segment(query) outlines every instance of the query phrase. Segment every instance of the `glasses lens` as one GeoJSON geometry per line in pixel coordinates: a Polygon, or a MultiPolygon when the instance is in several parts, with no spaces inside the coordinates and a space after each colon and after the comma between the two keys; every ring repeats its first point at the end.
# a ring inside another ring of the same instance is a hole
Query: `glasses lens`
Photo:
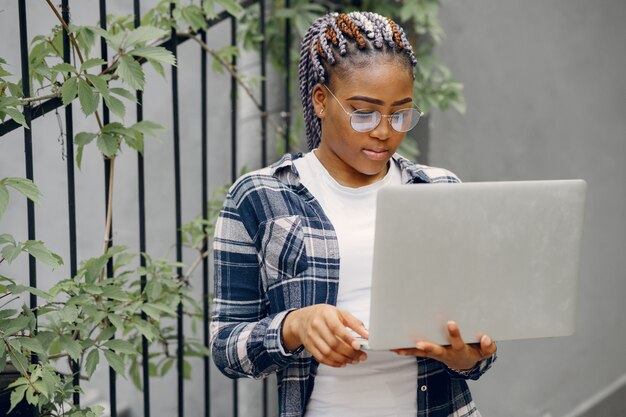
{"type": "Polygon", "coordinates": [[[413,108],[408,108],[406,109],[398,110],[391,115],[390,122],[393,129],[399,132],[406,132],[414,128],[417,124],[419,120],[421,115],[419,111],[413,108]]]}
{"type": "Polygon", "coordinates": [[[380,112],[376,111],[361,110],[357,110],[352,113],[351,120],[351,125],[354,130],[358,132],[367,132],[373,130],[379,123],[382,117],[380,112]]]}

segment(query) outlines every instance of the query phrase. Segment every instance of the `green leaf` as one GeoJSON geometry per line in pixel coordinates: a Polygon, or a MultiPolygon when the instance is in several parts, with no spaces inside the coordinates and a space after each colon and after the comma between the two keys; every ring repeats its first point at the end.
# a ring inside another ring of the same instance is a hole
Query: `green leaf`
{"type": "Polygon", "coordinates": [[[24,384],[26,385],[21,385],[13,389],[10,396],[11,406],[7,413],[9,413],[21,402],[24,397],[24,395],[29,386],[29,385],[24,384]]]}
{"type": "Polygon", "coordinates": [[[164,127],[154,122],[147,120],[143,120],[131,126],[130,129],[137,131],[147,136],[158,137],[156,131],[165,129],[164,127]]]}
{"type": "Polygon", "coordinates": [[[110,158],[116,154],[119,149],[120,145],[118,138],[112,135],[111,135],[105,133],[98,136],[97,141],[97,146],[101,153],[110,158]]]}
{"type": "Polygon", "coordinates": [[[108,340],[112,338],[115,334],[116,330],[116,326],[106,326],[98,335],[96,339],[98,341],[108,340]]]}
{"type": "Polygon", "coordinates": [[[208,20],[212,20],[216,18],[218,15],[215,10],[215,0],[203,0],[202,3],[203,11],[205,15],[208,20]]]}
{"type": "Polygon", "coordinates": [[[99,362],[100,358],[99,350],[97,349],[93,349],[88,354],[86,359],[85,370],[88,376],[91,377],[97,366],[99,362]]]}
{"type": "Polygon", "coordinates": [[[102,66],[100,65],[106,64],[106,61],[100,58],[92,58],[83,62],[83,63],[80,68],[81,73],[86,70],[97,66],[102,66]]]}
{"type": "Polygon", "coordinates": [[[156,335],[153,326],[149,325],[150,324],[145,321],[140,319],[137,319],[132,321],[138,331],[143,335],[151,342],[156,335]]]}
{"type": "Polygon", "coordinates": [[[96,75],[91,74],[87,74],[86,77],[93,85],[98,92],[103,96],[106,97],[110,94],[108,85],[106,81],[101,77],[96,75]]]}
{"type": "Polygon", "coordinates": [[[68,353],[72,359],[77,360],[80,358],[82,352],[82,348],[80,344],[75,340],[71,337],[67,335],[60,335],[59,338],[60,345],[62,350],[68,353]]]}
{"type": "Polygon", "coordinates": [[[2,330],[5,336],[9,336],[25,330],[29,327],[30,319],[25,316],[21,315],[17,317],[9,320],[2,321],[3,326],[2,330]]]}
{"type": "Polygon", "coordinates": [[[161,370],[160,375],[163,376],[168,372],[176,361],[176,359],[174,358],[167,358],[164,362],[162,367],[161,370]]]}
{"type": "Polygon", "coordinates": [[[110,350],[104,350],[104,356],[111,368],[118,374],[125,377],[125,369],[124,362],[120,356],[110,350]]]}
{"type": "Polygon", "coordinates": [[[106,264],[108,258],[104,256],[99,256],[101,257],[91,258],[85,262],[84,266],[85,270],[85,279],[87,284],[93,284],[99,276],[102,270],[106,264]]]}
{"type": "Polygon", "coordinates": [[[7,245],[2,248],[2,249],[1,253],[3,258],[9,263],[11,263],[22,251],[21,245],[7,245]]]}
{"type": "Polygon", "coordinates": [[[159,62],[152,60],[147,61],[150,63],[150,64],[159,75],[164,78],[166,77],[164,69],[162,65],[159,62]]]}
{"type": "Polygon", "coordinates": [[[130,52],[131,55],[141,57],[173,66],[176,65],[176,59],[172,52],[162,47],[140,47],[142,48],[137,48],[130,52]]]}
{"type": "Polygon", "coordinates": [[[18,192],[35,203],[39,203],[39,200],[41,196],[41,193],[38,188],[30,179],[16,177],[4,178],[4,184],[11,187],[18,192]]]}
{"type": "Polygon", "coordinates": [[[222,6],[227,12],[233,16],[238,17],[241,12],[242,12],[243,8],[234,0],[216,0],[218,4],[222,6]]]}
{"type": "Polygon", "coordinates": [[[141,306],[141,309],[151,318],[157,321],[159,321],[161,317],[161,312],[156,308],[153,305],[145,304],[141,306]]]}
{"type": "Polygon", "coordinates": [[[39,340],[35,338],[21,338],[21,342],[22,346],[27,348],[28,349],[33,352],[39,353],[43,353],[46,351],[45,350],[39,340]]]}
{"type": "Polygon", "coordinates": [[[79,316],[80,310],[78,306],[71,304],[66,304],[60,311],[60,316],[62,321],[66,323],[71,324],[75,322],[79,316]]]}
{"type": "Polygon", "coordinates": [[[110,92],[119,96],[123,97],[132,102],[135,103],[137,102],[137,98],[134,94],[127,90],[122,88],[114,87],[115,88],[110,88],[110,92]]]}
{"type": "Polygon", "coordinates": [[[82,146],[89,144],[93,139],[97,137],[97,134],[93,133],[85,132],[81,132],[77,134],[76,134],[74,139],[74,143],[77,145],[82,146]]]}
{"type": "Polygon", "coordinates": [[[201,8],[195,5],[191,5],[184,7],[175,9],[180,11],[180,18],[195,32],[201,29],[207,29],[207,23],[201,8]]]}
{"type": "Polygon", "coordinates": [[[24,292],[28,292],[37,296],[44,299],[48,300],[52,298],[51,295],[40,289],[34,287],[19,285],[14,285],[9,287],[14,294],[20,294],[24,292]]]}
{"type": "Polygon", "coordinates": [[[54,253],[47,249],[42,241],[34,241],[30,240],[24,243],[24,250],[33,256],[39,261],[49,266],[50,268],[55,269],[63,264],[62,258],[58,255],[54,253]]]}
{"type": "Polygon", "coordinates": [[[116,256],[115,255],[114,264],[114,270],[117,271],[122,268],[126,266],[131,262],[137,257],[137,254],[131,253],[122,253],[116,256]]]}
{"type": "MultiPolygon", "coordinates": [[[[7,187],[3,185],[5,184],[0,183],[0,220],[1,220],[5,212],[9,202],[9,193],[7,187]]],[[[5,243],[7,242],[3,242],[1,243],[5,243]]]]}
{"type": "Polygon", "coordinates": [[[75,98],[78,93],[78,78],[74,77],[71,77],[64,82],[61,88],[61,93],[63,105],[66,106],[72,102],[75,98]]]}
{"type": "Polygon", "coordinates": [[[23,127],[28,128],[28,126],[22,112],[14,108],[6,107],[1,110],[4,112],[8,115],[16,122],[23,126],[23,127]]]}
{"type": "Polygon", "coordinates": [[[122,319],[119,315],[112,313],[108,315],[108,319],[115,328],[120,331],[124,329],[124,323],[122,319]]]}
{"type": "Polygon", "coordinates": [[[84,147],[83,145],[79,145],[77,148],[76,155],[76,163],[78,168],[81,169],[84,147]]]}
{"type": "Polygon", "coordinates": [[[107,96],[103,95],[106,104],[110,111],[119,117],[123,119],[125,115],[126,108],[122,101],[112,96],[107,96]]]}
{"type": "Polygon", "coordinates": [[[70,64],[66,63],[60,63],[52,67],[52,70],[63,73],[72,73],[76,72],[76,68],[70,64]]]}
{"type": "Polygon", "coordinates": [[[137,28],[130,32],[124,43],[126,49],[136,45],[145,43],[149,41],[156,40],[166,35],[167,33],[166,31],[156,27],[155,26],[141,26],[137,28]]]}
{"type": "Polygon", "coordinates": [[[19,372],[25,377],[25,371],[29,364],[28,360],[18,349],[17,351],[11,342],[9,343],[13,348],[8,350],[8,352],[12,363],[19,372]]]}
{"type": "Polygon", "coordinates": [[[117,339],[112,339],[103,344],[108,348],[113,350],[117,353],[134,355],[138,353],[134,345],[125,340],[117,339]]]}
{"type": "Polygon", "coordinates": [[[130,297],[127,293],[117,286],[115,285],[107,285],[103,290],[102,296],[111,299],[121,301],[129,301],[130,297]]]}
{"type": "Polygon", "coordinates": [[[89,115],[93,113],[97,110],[99,102],[98,96],[84,79],[80,78],[78,81],[78,95],[81,106],[81,109],[85,115],[89,115]]]}
{"type": "Polygon", "coordinates": [[[132,88],[138,90],[143,90],[145,80],[143,71],[140,64],[131,56],[125,55],[120,58],[118,66],[116,72],[120,77],[124,81],[132,88]]]}

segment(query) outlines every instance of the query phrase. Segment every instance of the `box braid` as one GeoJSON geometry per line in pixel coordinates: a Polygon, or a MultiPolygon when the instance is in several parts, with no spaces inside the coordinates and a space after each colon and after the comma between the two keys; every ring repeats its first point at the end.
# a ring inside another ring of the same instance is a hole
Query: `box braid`
{"type": "Polygon", "coordinates": [[[302,41],[298,71],[301,96],[304,112],[307,143],[310,150],[318,147],[321,139],[321,123],[314,110],[311,93],[317,83],[327,84],[331,74],[343,74],[355,68],[361,68],[372,64],[373,54],[381,53],[392,59],[398,59],[405,63],[412,74],[417,61],[412,48],[402,28],[391,19],[372,12],[352,12],[347,14],[341,13],[330,13],[316,20],[308,30],[302,41]]]}

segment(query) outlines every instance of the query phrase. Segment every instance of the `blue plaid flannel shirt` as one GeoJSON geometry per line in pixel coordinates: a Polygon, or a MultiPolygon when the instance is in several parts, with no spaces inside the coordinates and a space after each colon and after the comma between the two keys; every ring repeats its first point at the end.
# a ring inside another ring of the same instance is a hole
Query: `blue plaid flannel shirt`
{"type": "MultiPolygon", "coordinates": [[[[281,342],[281,326],[286,315],[290,310],[321,303],[336,305],[339,273],[339,254],[337,238],[332,225],[317,201],[300,182],[293,160],[303,156],[287,154],[271,166],[243,175],[230,189],[216,225],[214,245],[215,289],[210,328],[212,357],[218,368],[228,377],[264,378],[273,373],[277,374],[280,417],[294,417],[303,415],[312,391],[318,363],[307,351],[301,348],[294,352],[285,352],[281,342]]],[[[465,379],[477,379],[492,365],[496,355],[478,363],[468,372],[459,373],[432,359],[416,358],[418,370],[417,417],[479,417],[465,379]]],[[[396,153],[391,160],[401,168],[403,184],[460,182],[458,178],[448,170],[413,164],[396,153]]]]}

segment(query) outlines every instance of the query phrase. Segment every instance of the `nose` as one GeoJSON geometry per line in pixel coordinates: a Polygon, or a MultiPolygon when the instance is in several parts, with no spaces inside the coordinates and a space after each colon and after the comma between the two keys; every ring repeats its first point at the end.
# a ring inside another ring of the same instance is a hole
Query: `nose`
{"type": "Polygon", "coordinates": [[[393,132],[390,122],[389,116],[382,115],[381,119],[379,123],[376,128],[370,131],[370,136],[377,139],[382,140],[386,140],[390,138],[393,132]]]}

